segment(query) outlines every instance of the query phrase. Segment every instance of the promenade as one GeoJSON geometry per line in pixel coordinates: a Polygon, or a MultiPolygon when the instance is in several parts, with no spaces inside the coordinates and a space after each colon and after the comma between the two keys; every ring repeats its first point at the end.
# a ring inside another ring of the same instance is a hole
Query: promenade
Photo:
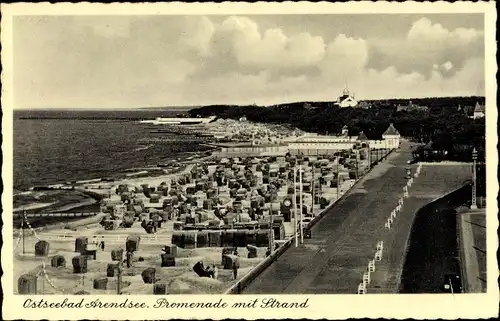
{"type": "MultiPolygon", "coordinates": [[[[405,204],[402,211],[395,220],[391,230],[384,228],[384,223],[397,204],[407,180],[405,176],[407,163],[411,157],[410,146],[404,141],[401,148],[389,156],[387,160],[378,165],[355,185],[351,191],[337,204],[330,208],[325,215],[312,229],[312,238],[304,240],[304,244],[296,248],[293,245],[244,290],[242,294],[268,294],[272,293],[301,294],[352,294],[357,293],[357,288],[367,267],[368,261],[373,259],[378,241],[385,240],[383,262],[377,262],[378,272],[373,273],[374,281],[368,288],[368,293],[393,293],[397,292],[403,266],[406,247],[414,216],[419,207],[461,186],[464,182],[464,175],[459,175],[448,183],[438,183],[445,175],[436,175],[443,167],[426,166],[422,169],[423,183],[417,187],[417,193],[409,204],[405,204]]],[[[448,182],[450,171],[446,170],[446,182],[448,182]]],[[[419,184],[420,177],[415,180],[415,186],[419,184]]],[[[417,165],[412,165],[413,172],[417,165]]],[[[413,186],[410,190],[411,199],[413,186]]]]}
{"type": "Polygon", "coordinates": [[[465,275],[464,286],[465,292],[474,293],[486,292],[487,289],[486,278],[486,208],[481,208],[476,210],[471,210],[465,213],[460,216],[460,228],[461,249],[462,269],[465,275]]]}
{"type": "Polygon", "coordinates": [[[296,248],[293,245],[243,291],[244,294],[285,293],[313,293],[317,294],[338,293],[356,293],[358,285],[366,268],[368,260],[372,259],[378,239],[377,235],[383,233],[384,223],[390,213],[394,208],[406,183],[406,171],[407,161],[411,159],[411,152],[408,144],[403,142],[401,148],[395,151],[383,162],[374,167],[371,172],[361,179],[341,201],[330,208],[323,218],[312,228],[312,238],[304,240],[304,244],[296,248]]]}
{"type": "Polygon", "coordinates": [[[420,174],[409,190],[409,196],[405,201],[401,211],[395,220],[390,233],[385,233],[383,241],[386,249],[383,259],[377,265],[377,269],[372,275],[372,281],[368,288],[368,293],[396,293],[400,292],[417,293],[441,293],[447,263],[454,258],[451,254],[456,248],[455,218],[456,213],[451,208],[466,202],[468,194],[464,197],[455,198],[449,194],[463,187],[466,181],[471,178],[471,169],[470,164],[459,163],[451,164],[440,164],[424,164],[420,174]],[[403,275],[407,277],[404,284],[401,283],[403,275]],[[416,281],[416,287],[409,286],[416,281]],[[410,274],[418,277],[413,279],[410,274]]]}

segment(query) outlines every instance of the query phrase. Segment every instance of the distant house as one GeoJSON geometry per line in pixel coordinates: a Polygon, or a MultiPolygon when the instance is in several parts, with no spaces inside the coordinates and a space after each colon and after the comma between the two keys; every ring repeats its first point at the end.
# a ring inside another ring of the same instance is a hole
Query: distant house
{"type": "Polygon", "coordinates": [[[368,109],[372,107],[372,104],[368,102],[364,101],[362,101],[358,103],[357,107],[359,108],[368,109]]]}
{"type": "Polygon", "coordinates": [[[334,104],[342,108],[351,107],[357,107],[358,103],[359,102],[355,100],[354,94],[351,94],[347,88],[345,89],[344,90],[342,96],[338,97],[337,101],[334,104]]]}
{"type": "Polygon", "coordinates": [[[485,106],[480,104],[477,102],[474,108],[473,115],[470,117],[474,119],[484,118],[485,116],[485,106]]]}
{"type": "Polygon", "coordinates": [[[349,132],[348,126],[346,125],[345,125],[342,127],[341,136],[348,136],[349,132]]]}
{"type": "Polygon", "coordinates": [[[410,100],[408,105],[398,105],[397,107],[397,111],[426,111],[424,112],[428,111],[429,108],[430,107],[413,104],[411,100],[410,100]]]}
{"type": "Polygon", "coordinates": [[[440,160],[441,159],[448,154],[448,151],[443,149],[435,148],[434,144],[432,140],[431,140],[425,145],[421,145],[417,147],[412,151],[413,157],[415,159],[426,161],[440,160]]]}
{"type": "Polygon", "coordinates": [[[304,103],[303,108],[306,109],[311,110],[309,109],[314,109],[317,108],[313,106],[309,103],[304,103]]]}

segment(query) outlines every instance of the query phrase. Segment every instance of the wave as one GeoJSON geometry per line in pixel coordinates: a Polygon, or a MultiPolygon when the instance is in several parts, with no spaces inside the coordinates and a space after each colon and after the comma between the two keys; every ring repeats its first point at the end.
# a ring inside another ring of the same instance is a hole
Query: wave
{"type": "Polygon", "coordinates": [[[133,150],[136,151],[146,150],[154,146],[154,144],[149,145],[140,147],[139,147],[133,150]]]}

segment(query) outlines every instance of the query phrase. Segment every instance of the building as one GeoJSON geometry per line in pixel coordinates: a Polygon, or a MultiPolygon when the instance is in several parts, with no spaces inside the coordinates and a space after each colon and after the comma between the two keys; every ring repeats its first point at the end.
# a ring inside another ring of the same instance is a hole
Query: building
{"type": "Polygon", "coordinates": [[[178,125],[183,124],[188,125],[207,124],[212,122],[216,120],[217,116],[209,116],[211,117],[207,117],[203,118],[204,117],[190,118],[181,117],[169,118],[159,117],[154,120],[141,120],[140,123],[149,123],[155,125],[178,125]]]}
{"type": "Polygon", "coordinates": [[[360,101],[362,102],[358,102],[357,108],[359,108],[368,109],[372,107],[372,104],[368,102],[364,101],[360,101]]]}
{"type": "Polygon", "coordinates": [[[337,101],[334,104],[342,108],[351,107],[355,107],[358,105],[358,101],[355,100],[354,94],[351,94],[347,88],[345,88],[343,92],[342,96],[338,97],[337,101]]]}
{"type": "Polygon", "coordinates": [[[383,140],[387,142],[388,148],[398,148],[400,143],[400,138],[401,138],[400,134],[397,130],[393,125],[392,122],[387,129],[382,135],[383,140]]]}
{"type": "Polygon", "coordinates": [[[288,144],[274,144],[262,145],[240,144],[235,144],[227,143],[229,144],[220,145],[220,149],[212,154],[213,156],[221,158],[224,157],[253,157],[276,156],[284,156],[288,151],[288,144]]]}
{"type": "Polygon", "coordinates": [[[474,108],[473,114],[470,118],[477,119],[485,117],[485,106],[480,104],[477,102],[474,108]]]}
{"type": "Polygon", "coordinates": [[[362,131],[361,131],[358,136],[357,139],[358,141],[363,142],[368,141],[368,139],[364,132],[362,131]]]}
{"type": "Polygon", "coordinates": [[[424,111],[424,112],[428,111],[429,108],[430,107],[413,104],[414,103],[410,100],[408,104],[409,105],[398,105],[397,107],[397,111],[424,111]]]}
{"type": "Polygon", "coordinates": [[[375,140],[370,140],[362,130],[357,136],[350,136],[347,125],[343,126],[342,130],[340,135],[328,135],[308,134],[297,137],[290,137],[279,144],[272,144],[252,145],[247,143],[241,144],[234,143],[220,144],[220,149],[212,154],[213,156],[220,157],[243,157],[284,156],[289,153],[291,155],[296,155],[300,154],[308,156],[333,155],[338,152],[346,150],[361,149],[367,148],[374,149],[394,149],[399,147],[400,141],[400,134],[391,123],[382,136],[383,139],[375,140]]]}
{"type": "Polygon", "coordinates": [[[349,126],[345,125],[342,127],[341,136],[345,136],[344,137],[348,136],[349,130],[348,131],[348,127],[349,126]]]}
{"type": "Polygon", "coordinates": [[[331,155],[344,150],[349,150],[357,148],[384,149],[393,149],[399,147],[400,139],[400,135],[391,122],[391,124],[383,134],[383,140],[369,140],[362,130],[358,136],[349,136],[347,126],[343,126],[341,135],[337,136],[315,135],[307,135],[299,137],[295,141],[288,143],[288,150],[291,155],[303,154],[308,156],[331,155]]]}

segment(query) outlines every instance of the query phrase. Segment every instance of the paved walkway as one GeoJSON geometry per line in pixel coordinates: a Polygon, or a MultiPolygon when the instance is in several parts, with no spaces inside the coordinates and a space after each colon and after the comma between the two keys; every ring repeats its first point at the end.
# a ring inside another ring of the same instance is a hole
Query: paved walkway
{"type": "Polygon", "coordinates": [[[383,260],[376,263],[377,271],[372,274],[373,280],[368,287],[368,293],[397,293],[401,277],[407,245],[415,214],[420,208],[437,198],[441,197],[462,186],[470,174],[465,164],[442,166],[424,165],[421,174],[410,189],[410,198],[406,200],[402,211],[395,220],[391,230],[385,229],[384,224],[403,193],[402,189],[406,184],[405,170],[407,160],[411,159],[411,153],[408,144],[403,143],[399,151],[389,156],[388,160],[378,165],[353,188],[345,198],[331,208],[312,230],[312,239],[305,240],[304,245],[290,248],[245,289],[244,294],[297,293],[303,294],[310,293],[318,294],[329,293],[355,293],[365,271],[369,260],[373,259],[378,241],[384,241],[383,260]]]}
{"type": "Polygon", "coordinates": [[[475,238],[477,238],[476,234],[480,234],[479,237],[485,238],[485,227],[473,222],[472,215],[485,215],[485,209],[479,209],[460,216],[461,229],[460,233],[461,241],[461,249],[464,262],[462,262],[462,267],[466,275],[464,281],[466,282],[465,287],[467,293],[480,293],[486,290],[485,284],[483,287],[481,279],[485,280],[481,272],[486,270],[482,261],[478,260],[478,256],[485,256],[486,254],[482,246],[476,243],[475,238]],[[474,233],[474,229],[477,231],[474,233]]]}
{"type": "MultiPolygon", "coordinates": [[[[418,265],[410,268],[420,273],[423,279],[430,279],[430,275],[435,275],[440,286],[444,278],[439,257],[443,258],[447,256],[444,244],[448,244],[447,239],[455,239],[454,229],[446,229],[446,233],[439,230],[441,220],[436,221],[434,217],[425,219],[429,226],[433,226],[437,229],[417,230],[423,227],[414,223],[416,214],[428,204],[460,188],[471,175],[470,164],[451,164],[447,166],[430,164],[423,166],[419,177],[415,179],[413,184],[410,188],[409,198],[405,199],[402,210],[395,219],[391,233],[384,234],[384,245],[390,251],[384,251],[383,259],[376,266],[376,271],[372,275],[372,281],[368,287],[368,293],[395,293],[399,292],[405,257],[409,249],[410,233],[414,238],[418,234],[434,232],[438,235],[431,237],[429,233],[422,237],[429,239],[430,243],[435,244],[436,247],[428,248],[425,252],[421,253],[422,257],[418,265]],[[426,269],[421,266],[428,266],[431,258],[424,256],[428,254],[434,259],[432,265],[436,269],[426,269]],[[438,248],[443,250],[443,254],[438,254],[438,248]]],[[[421,287],[423,293],[429,293],[429,288],[421,287]]],[[[434,211],[433,215],[444,216],[434,211]]],[[[454,215],[450,221],[455,222],[454,215]]],[[[435,290],[441,291],[438,285],[435,290]]]]}
{"type": "Polygon", "coordinates": [[[357,293],[357,287],[361,280],[369,260],[373,258],[378,240],[385,232],[384,223],[396,205],[406,183],[405,170],[407,160],[411,159],[411,153],[408,145],[403,143],[400,150],[390,155],[387,161],[379,164],[367,175],[337,204],[332,207],[329,211],[312,229],[312,239],[305,240],[303,245],[290,248],[245,289],[244,294],[285,293],[357,293]]]}

